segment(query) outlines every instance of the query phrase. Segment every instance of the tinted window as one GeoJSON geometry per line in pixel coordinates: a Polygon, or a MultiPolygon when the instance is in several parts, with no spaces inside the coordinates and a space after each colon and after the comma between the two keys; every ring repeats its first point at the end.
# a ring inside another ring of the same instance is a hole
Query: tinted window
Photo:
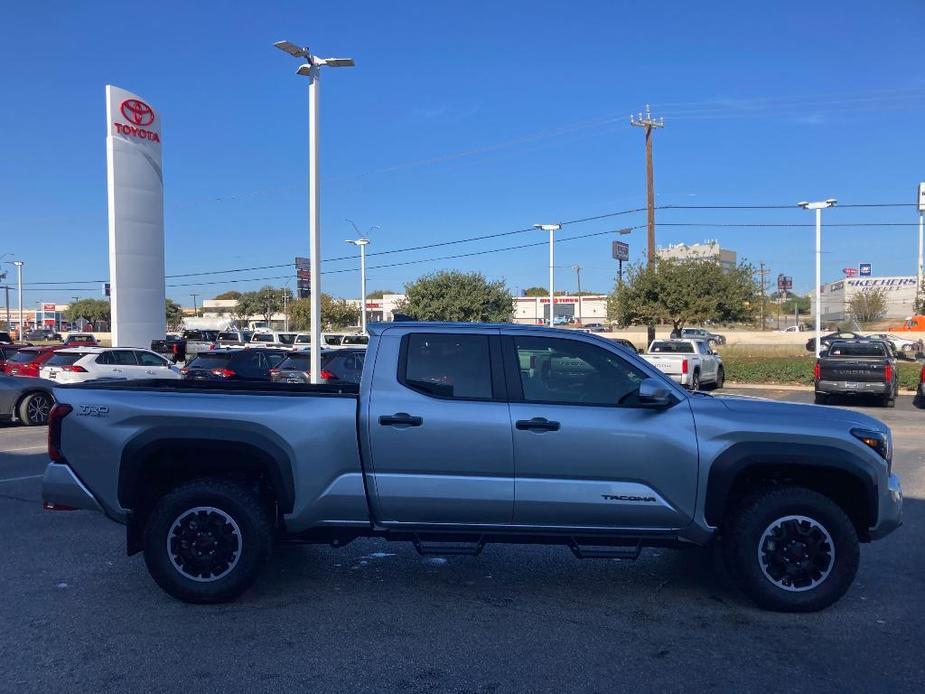
{"type": "Polygon", "coordinates": [[[634,397],[645,374],[612,353],[594,345],[576,341],[551,338],[529,337],[518,337],[514,339],[525,401],[597,405],[635,404],[634,397]]]}
{"type": "Polygon", "coordinates": [[[270,343],[274,341],[274,337],[270,334],[263,333],[259,334],[255,334],[250,341],[257,342],[265,342],[270,343]]]}
{"type": "Polygon", "coordinates": [[[128,350],[114,350],[110,353],[112,354],[113,364],[125,366],[137,366],[138,364],[134,351],[128,350]]]}
{"type": "Polygon", "coordinates": [[[239,334],[235,332],[223,332],[218,334],[218,340],[227,341],[239,341],[240,339],[239,334]]]}
{"type": "Polygon", "coordinates": [[[692,344],[684,342],[675,342],[663,341],[661,342],[654,342],[651,347],[650,351],[654,353],[683,353],[690,354],[695,352],[692,344]]]}
{"type": "Polygon", "coordinates": [[[336,353],[331,355],[323,355],[322,360],[322,367],[326,370],[332,372],[337,379],[354,383],[359,383],[361,377],[365,353],[349,352],[336,353]]]}
{"type": "Polygon", "coordinates": [[[435,396],[468,399],[490,399],[492,395],[489,340],[487,335],[413,334],[405,337],[406,357],[402,381],[407,387],[435,396]]]}
{"type": "Polygon", "coordinates": [[[368,335],[349,335],[343,337],[342,344],[347,345],[367,345],[369,340],[368,335]]]}
{"type": "Polygon", "coordinates": [[[28,363],[40,356],[41,352],[29,350],[23,350],[18,352],[9,358],[7,362],[14,363],[28,363]]]}
{"type": "Polygon", "coordinates": [[[307,353],[303,354],[293,354],[280,363],[279,368],[283,370],[308,371],[310,367],[310,355],[307,353]]]}
{"type": "Polygon", "coordinates": [[[189,368],[199,368],[204,369],[221,368],[225,368],[235,353],[231,352],[214,352],[207,355],[199,355],[188,364],[189,368]]]}
{"type": "Polygon", "coordinates": [[[286,355],[281,353],[267,353],[265,357],[267,364],[264,368],[276,368],[286,357],[286,355]]]}
{"type": "Polygon", "coordinates": [[[295,344],[310,344],[311,340],[311,336],[304,334],[300,334],[296,336],[295,344]]]}
{"type": "Polygon", "coordinates": [[[886,357],[886,352],[884,345],[878,342],[862,343],[846,343],[834,342],[829,351],[829,356],[845,356],[868,357],[886,357]]]}
{"type": "Polygon", "coordinates": [[[147,366],[160,367],[167,366],[168,362],[162,358],[154,354],[147,352],[140,351],[136,353],[138,361],[141,366],[147,366]]]}
{"type": "Polygon", "coordinates": [[[45,366],[57,366],[72,365],[81,358],[86,355],[80,353],[56,352],[50,359],[45,362],[45,366]]]}
{"type": "Polygon", "coordinates": [[[326,345],[333,346],[337,346],[341,344],[343,340],[343,336],[337,335],[323,335],[323,341],[326,345]]]}
{"type": "Polygon", "coordinates": [[[296,333],[279,333],[278,338],[280,343],[288,345],[294,343],[296,337],[296,333]]]}

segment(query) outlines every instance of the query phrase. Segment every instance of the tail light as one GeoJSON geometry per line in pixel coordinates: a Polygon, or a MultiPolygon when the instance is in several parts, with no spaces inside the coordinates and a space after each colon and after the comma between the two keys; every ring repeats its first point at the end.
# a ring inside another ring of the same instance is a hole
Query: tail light
{"type": "Polygon", "coordinates": [[[171,351],[174,355],[178,353],[178,345],[177,343],[173,343],[169,346],[171,347],[171,351]]]}
{"type": "Polygon", "coordinates": [[[62,371],[80,373],[85,373],[88,371],[81,366],[77,365],[65,365],[61,367],[62,371]]]}
{"type": "Polygon", "coordinates": [[[47,445],[49,458],[53,461],[66,461],[60,449],[61,445],[61,427],[63,418],[73,410],[72,406],[64,403],[57,403],[52,408],[48,417],[48,426],[47,445]]]}
{"type": "Polygon", "coordinates": [[[232,377],[236,375],[236,372],[230,369],[224,368],[220,368],[216,369],[212,369],[211,372],[214,375],[224,378],[232,377]]]}
{"type": "Polygon", "coordinates": [[[925,366],[923,366],[920,375],[920,383],[925,383],[925,366]]]}
{"type": "Polygon", "coordinates": [[[180,374],[182,375],[186,375],[189,373],[190,369],[187,367],[182,367],[180,370],[180,374]]]}
{"type": "Polygon", "coordinates": [[[274,368],[273,368],[269,370],[269,373],[272,377],[273,375],[277,375],[280,373],[280,369],[274,368]]]}
{"type": "Polygon", "coordinates": [[[216,348],[216,344],[214,343],[210,343],[209,348],[209,350],[215,350],[216,348]]]}
{"type": "Polygon", "coordinates": [[[891,382],[893,378],[893,367],[891,364],[887,364],[884,369],[884,381],[891,382]]]}
{"type": "Polygon", "coordinates": [[[814,365],[813,372],[813,376],[816,381],[820,380],[821,376],[821,368],[819,360],[817,360],[814,365]]]}
{"type": "Polygon", "coordinates": [[[683,358],[681,368],[682,370],[682,374],[685,375],[689,373],[689,363],[687,358],[683,358]]]}
{"type": "MultiPolygon", "coordinates": [[[[321,379],[335,379],[337,378],[335,374],[323,368],[319,373],[321,379]]],[[[311,372],[307,370],[306,374],[310,379],[311,372]]]]}

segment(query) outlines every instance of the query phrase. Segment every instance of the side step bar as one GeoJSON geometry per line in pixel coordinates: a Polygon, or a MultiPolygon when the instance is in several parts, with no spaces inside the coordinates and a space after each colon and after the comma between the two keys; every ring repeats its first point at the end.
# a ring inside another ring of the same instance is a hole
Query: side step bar
{"type": "Polygon", "coordinates": [[[413,540],[413,544],[416,550],[420,555],[425,556],[437,555],[442,556],[475,556],[481,553],[485,543],[481,535],[473,541],[444,541],[422,540],[421,537],[416,535],[413,540]]]}
{"type": "Polygon", "coordinates": [[[641,542],[629,545],[582,545],[573,540],[569,545],[574,555],[579,559],[590,559],[599,558],[631,560],[635,560],[640,556],[641,550],[641,542]]]}

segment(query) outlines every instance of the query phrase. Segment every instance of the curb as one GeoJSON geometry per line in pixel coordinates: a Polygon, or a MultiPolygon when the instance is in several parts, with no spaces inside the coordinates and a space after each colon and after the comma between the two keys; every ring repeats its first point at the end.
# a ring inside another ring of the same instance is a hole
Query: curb
{"type": "MultiPolygon", "coordinates": [[[[764,384],[736,383],[726,381],[722,390],[733,390],[737,389],[752,390],[771,390],[801,392],[814,392],[814,386],[786,384],[764,384]]],[[[898,393],[899,396],[913,396],[917,393],[913,390],[901,389],[898,393]]]]}

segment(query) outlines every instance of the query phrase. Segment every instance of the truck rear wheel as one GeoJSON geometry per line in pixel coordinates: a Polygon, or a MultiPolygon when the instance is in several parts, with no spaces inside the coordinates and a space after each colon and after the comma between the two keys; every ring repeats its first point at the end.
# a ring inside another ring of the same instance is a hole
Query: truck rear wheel
{"type": "Polygon", "coordinates": [[[830,498],[811,490],[798,487],[773,488],[756,497],[734,514],[726,525],[724,552],[728,566],[746,594],[760,606],[766,609],[788,612],[809,612],[823,609],[840,599],[852,584],[859,564],[859,546],[856,530],[844,511],[830,498]]]}
{"type": "Polygon", "coordinates": [[[243,485],[216,479],[201,479],[181,485],[158,500],[147,519],[144,531],[144,556],[149,573],[163,590],[180,600],[193,603],[215,603],[233,600],[250,588],[269,555],[272,541],[272,526],[269,513],[256,494],[243,485]]]}

